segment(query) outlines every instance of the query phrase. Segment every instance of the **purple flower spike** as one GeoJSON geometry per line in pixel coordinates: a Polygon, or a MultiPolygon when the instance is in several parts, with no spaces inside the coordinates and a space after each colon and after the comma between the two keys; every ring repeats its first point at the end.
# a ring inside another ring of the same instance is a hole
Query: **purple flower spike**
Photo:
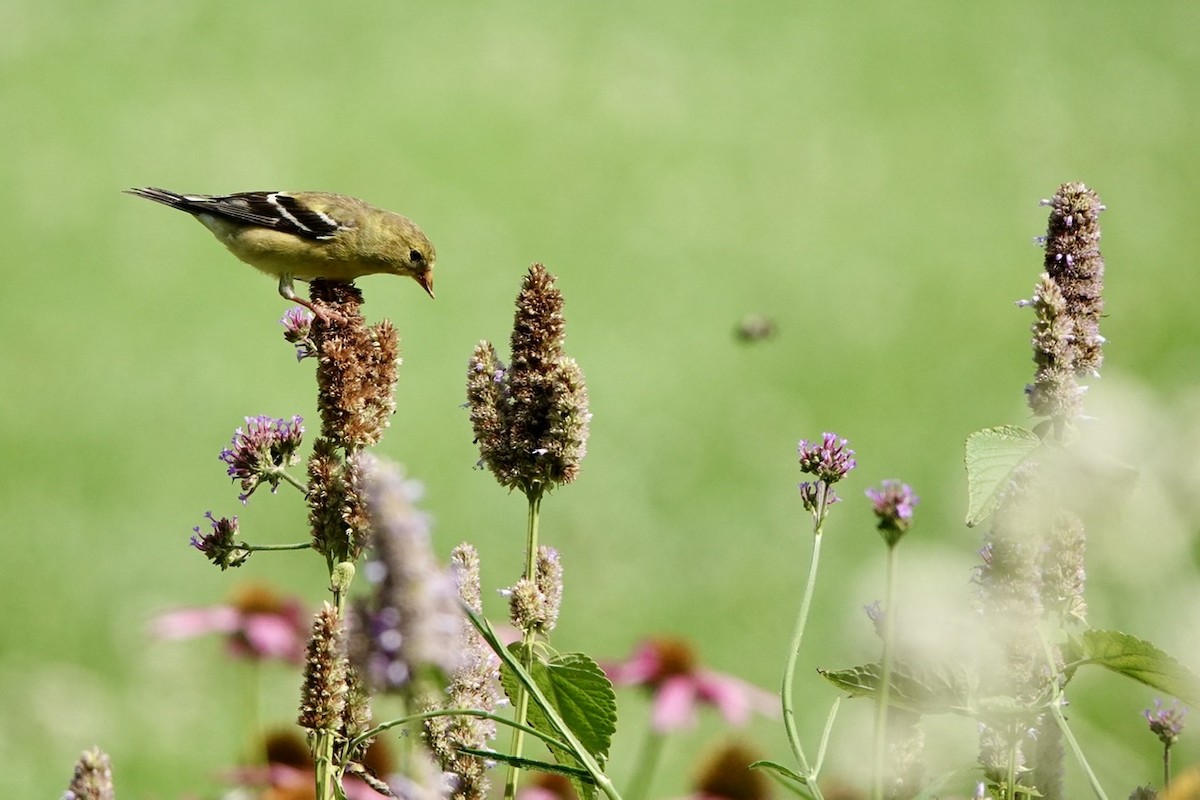
{"type": "Polygon", "coordinates": [[[854,458],[854,451],[847,447],[848,443],[847,439],[839,439],[835,433],[824,433],[822,440],[819,444],[802,439],[798,445],[799,461],[802,471],[813,475],[828,485],[832,485],[845,477],[856,465],[854,458]]]}
{"type": "Polygon", "coordinates": [[[238,497],[244,504],[259,485],[265,480],[274,492],[283,478],[286,468],[298,462],[299,456],[297,452],[301,444],[304,430],[302,417],[296,415],[291,420],[277,419],[268,416],[246,417],[246,429],[236,428],[230,447],[221,452],[219,458],[229,464],[228,473],[232,479],[240,481],[244,493],[238,497]]]}
{"type": "Polygon", "coordinates": [[[889,546],[894,546],[911,525],[915,506],[920,500],[908,485],[896,480],[884,480],[879,489],[868,489],[865,494],[871,500],[874,512],[879,521],[878,528],[889,546]]]}

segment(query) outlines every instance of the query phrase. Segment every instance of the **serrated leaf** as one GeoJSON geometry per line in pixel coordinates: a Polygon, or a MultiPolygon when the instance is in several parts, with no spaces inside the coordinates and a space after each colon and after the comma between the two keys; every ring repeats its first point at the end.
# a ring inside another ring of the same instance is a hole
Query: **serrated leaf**
{"type": "MultiPolygon", "coordinates": [[[[953,713],[971,715],[975,691],[975,682],[965,669],[946,666],[920,667],[901,663],[893,667],[890,679],[889,704],[922,714],[953,713]]],[[[818,673],[835,685],[854,696],[877,698],[882,681],[881,664],[873,663],[834,671],[818,669],[818,673]]]]}
{"type": "Polygon", "coordinates": [[[1088,630],[1082,635],[1081,644],[1083,663],[1097,664],[1178,698],[1186,704],[1194,707],[1200,704],[1200,679],[1180,662],[1149,642],[1118,631],[1098,630],[1088,630]]]}
{"type": "MultiPolygon", "coordinates": [[[[528,672],[553,709],[600,767],[604,767],[616,725],[616,697],[611,683],[595,661],[580,653],[559,654],[548,660],[536,659],[528,672]]],[[[551,735],[557,733],[537,703],[530,703],[526,721],[535,729],[551,735]]],[[[573,769],[582,769],[582,765],[573,753],[557,747],[549,747],[557,763],[573,769]]],[[[511,670],[506,667],[501,670],[501,679],[505,692],[515,702],[519,682],[511,670]]],[[[594,797],[597,788],[592,783],[577,784],[576,789],[584,800],[594,797]]]]}
{"type": "Polygon", "coordinates": [[[974,527],[994,511],[1010,482],[1015,471],[1037,451],[1041,444],[1041,440],[1036,433],[1017,426],[999,426],[978,431],[968,436],[965,445],[965,462],[968,485],[968,508],[966,523],[968,527],[974,527]]]}

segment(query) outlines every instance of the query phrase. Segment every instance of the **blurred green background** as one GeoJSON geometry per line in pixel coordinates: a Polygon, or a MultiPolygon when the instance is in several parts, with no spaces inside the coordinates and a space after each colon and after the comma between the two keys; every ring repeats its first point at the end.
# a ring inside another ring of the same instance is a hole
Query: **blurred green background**
{"type": "MultiPolygon", "coordinates": [[[[561,548],[568,582],[556,647],[619,658],[644,634],[688,636],[709,666],[775,689],[809,554],[794,444],[829,429],[849,438],[860,460],[834,516],[796,695],[812,749],[834,694],[811,670],[871,660],[876,646],[860,607],[880,596],[883,550],[860,492],[888,476],[910,481],[923,499],[900,566],[909,608],[968,607],[979,532],[966,529],[961,440],[983,425],[1029,422],[1020,391],[1031,376],[1027,311],[1013,308],[1037,280],[1046,212],[1036,204],[1065,180],[1084,180],[1104,198],[1108,363],[1088,402],[1110,451],[1143,470],[1127,504],[1104,512],[1091,531],[1091,622],[1147,636],[1200,667],[1195,542],[1200,433],[1198,276],[1200,5],[1193,2],[819,3],[784,2],[426,3],[7,1],[0,9],[0,226],[6,286],[0,306],[0,496],[4,623],[0,628],[0,796],[46,797],[62,791],[79,750],[98,743],[113,753],[121,798],[213,797],[244,746],[246,672],[224,660],[219,642],[151,643],[144,626],[161,609],[221,602],[241,581],[267,581],[317,604],[324,581],[319,559],[304,553],[258,556],[239,572],[221,574],[185,545],[205,510],[239,515],[249,539],[282,542],[304,538],[304,512],[294,493],[258,494],[242,509],[216,456],[244,415],[313,414],[311,364],[297,365],[275,322],[287,308],[271,281],[238,263],[185,216],[120,194],[128,186],[157,185],[188,192],[315,188],[357,195],[416,218],[439,248],[436,302],[407,280],[363,278],[368,317],[395,319],[406,351],[393,427],[379,449],[423,481],[440,553],[467,538],[481,548],[487,587],[510,585],[520,568],[525,505],[478,470],[463,400],[466,360],[481,337],[506,352],[514,298],[529,262],[545,261],[567,298],[568,349],[586,371],[595,421],[581,478],[543,503],[543,540],[561,548]],[[749,345],[734,340],[737,321],[756,312],[776,321],[777,337],[749,345]]],[[[1138,716],[1154,694],[1110,676],[1080,673],[1070,714],[1112,797],[1156,779],[1158,746],[1138,716]]],[[[655,796],[684,794],[699,757],[726,733],[714,714],[669,745],[655,796]]],[[[835,735],[827,772],[858,782],[869,708],[850,702],[835,735]]],[[[974,762],[974,725],[951,719],[931,725],[932,774],[974,762]]],[[[642,740],[646,705],[625,692],[612,772],[620,785],[642,740]]],[[[266,720],[289,723],[299,677],[280,667],[262,675],[266,720]]],[[[777,723],[763,720],[737,735],[782,761],[787,750],[777,723]]],[[[1178,760],[1198,759],[1186,732],[1178,760]]],[[[952,785],[965,794],[975,774],[961,773],[952,785]]]]}

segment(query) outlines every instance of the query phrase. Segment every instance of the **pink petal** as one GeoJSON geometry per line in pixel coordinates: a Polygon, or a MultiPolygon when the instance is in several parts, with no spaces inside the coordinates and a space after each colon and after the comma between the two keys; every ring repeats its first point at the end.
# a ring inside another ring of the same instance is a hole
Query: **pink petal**
{"type": "Polygon", "coordinates": [[[603,669],[610,681],[615,685],[639,685],[644,684],[657,675],[661,667],[658,651],[655,645],[650,642],[642,642],[636,649],[628,661],[617,663],[607,663],[603,665],[603,669]]]}
{"type": "Polygon", "coordinates": [[[244,634],[247,644],[253,655],[259,658],[277,658],[287,660],[296,660],[302,658],[304,644],[290,619],[274,614],[250,614],[243,620],[244,634]]]}
{"type": "Polygon", "coordinates": [[[652,726],[656,731],[663,733],[692,726],[695,722],[695,714],[698,686],[692,676],[676,675],[665,680],[658,688],[655,694],[652,713],[652,726]]]}
{"type": "Polygon", "coordinates": [[[152,620],[149,626],[151,635],[164,639],[177,639],[190,638],[211,633],[231,633],[239,627],[239,611],[229,606],[213,606],[215,607],[183,609],[159,615],[152,620]]]}
{"type": "Polygon", "coordinates": [[[778,701],[774,695],[734,677],[711,671],[703,671],[695,677],[699,698],[714,705],[728,722],[735,725],[742,725],[746,723],[752,710],[772,716],[777,711],[778,701]]]}

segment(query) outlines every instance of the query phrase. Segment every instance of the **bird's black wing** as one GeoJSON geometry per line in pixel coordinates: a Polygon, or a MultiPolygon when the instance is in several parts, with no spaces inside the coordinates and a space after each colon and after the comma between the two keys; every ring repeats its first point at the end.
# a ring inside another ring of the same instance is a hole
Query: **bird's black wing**
{"type": "Polygon", "coordinates": [[[210,214],[242,223],[271,229],[309,239],[326,240],[336,234],[343,226],[327,214],[310,208],[293,196],[282,192],[246,192],[222,196],[186,195],[152,187],[127,190],[131,193],[194,214],[210,214]]]}

